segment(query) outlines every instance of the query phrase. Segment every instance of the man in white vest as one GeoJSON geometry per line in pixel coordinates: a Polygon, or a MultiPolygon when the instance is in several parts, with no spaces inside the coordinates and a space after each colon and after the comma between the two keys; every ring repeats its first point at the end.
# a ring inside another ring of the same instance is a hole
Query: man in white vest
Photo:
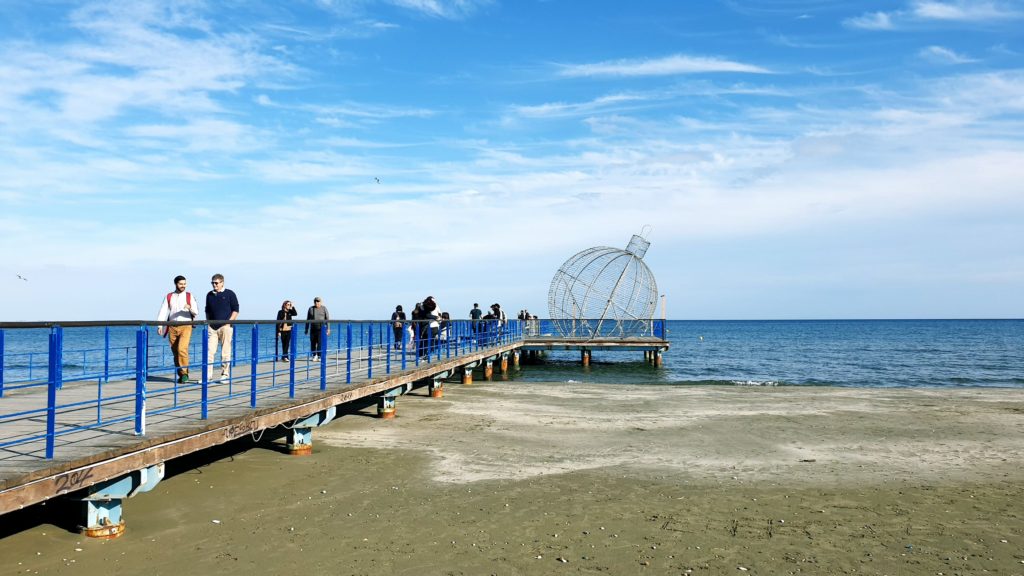
{"type": "MultiPolygon", "coordinates": [[[[163,299],[157,320],[164,322],[191,322],[199,315],[195,300],[187,290],[187,279],[180,275],[174,278],[175,291],[167,294],[163,299]]],[[[189,368],[189,348],[192,331],[192,324],[173,324],[158,327],[158,334],[168,338],[174,359],[178,381],[182,383],[188,382],[189,368]]]]}

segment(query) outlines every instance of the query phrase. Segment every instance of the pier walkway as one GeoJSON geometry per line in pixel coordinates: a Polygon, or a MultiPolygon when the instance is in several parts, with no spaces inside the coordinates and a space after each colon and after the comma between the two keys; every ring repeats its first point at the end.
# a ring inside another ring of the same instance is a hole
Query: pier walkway
{"type": "Polygon", "coordinates": [[[195,323],[190,350],[192,381],[180,383],[165,340],[156,336],[156,322],[0,324],[0,515],[61,495],[83,502],[80,529],[89,536],[115,537],[124,531],[121,500],[152,489],[163,477],[166,461],[247,436],[258,438],[266,431],[280,426],[287,433],[287,449],[294,454],[311,454],[313,430],[334,420],[341,406],[359,400],[376,402],[379,417],[394,417],[397,397],[424,386],[432,397],[441,397],[446,379],[472,383],[474,369],[489,379],[494,371],[518,367],[521,351],[534,355],[553,350],[579,350],[585,366],[594,350],[642,350],[647,359],[658,366],[667,346],[663,323],[648,322],[640,334],[553,336],[551,322],[510,320],[505,324],[456,320],[435,334],[415,329],[410,321],[396,331],[390,322],[343,321],[320,325],[323,353],[315,356],[297,330],[305,323],[296,320],[290,351],[279,351],[274,322],[235,321],[229,378],[220,381],[221,356],[207,365],[209,338],[206,323],[195,323]]]}

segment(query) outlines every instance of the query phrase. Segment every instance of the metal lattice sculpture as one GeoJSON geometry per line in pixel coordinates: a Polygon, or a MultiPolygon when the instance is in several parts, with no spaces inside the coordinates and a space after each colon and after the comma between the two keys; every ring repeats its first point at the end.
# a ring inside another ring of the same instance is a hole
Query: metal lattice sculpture
{"type": "Polygon", "coordinates": [[[657,305],[658,292],[656,280],[642,259],[651,243],[639,235],[634,235],[625,250],[608,247],[596,247],[581,251],[566,261],[560,268],[551,282],[548,299],[549,313],[556,329],[563,337],[582,337],[642,335],[650,334],[651,322],[657,305]]]}

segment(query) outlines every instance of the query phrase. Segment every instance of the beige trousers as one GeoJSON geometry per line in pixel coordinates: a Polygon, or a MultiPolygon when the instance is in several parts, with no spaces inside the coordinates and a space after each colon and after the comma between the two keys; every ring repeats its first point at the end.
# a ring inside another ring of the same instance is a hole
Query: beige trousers
{"type": "Polygon", "coordinates": [[[192,325],[182,326],[172,326],[168,326],[168,339],[174,358],[175,365],[178,369],[178,374],[187,376],[190,357],[189,354],[189,348],[192,329],[192,325]]]}
{"type": "Polygon", "coordinates": [[[215,356],[219,342],[221,349],[221,373],[225,375],[229,374],[231,357],[233,325],[223,325],[219,329],[209,329],[208,346],[208,355],[207,359],[208,367],[208,379],[213,379],[213,369],[215,356]]]}

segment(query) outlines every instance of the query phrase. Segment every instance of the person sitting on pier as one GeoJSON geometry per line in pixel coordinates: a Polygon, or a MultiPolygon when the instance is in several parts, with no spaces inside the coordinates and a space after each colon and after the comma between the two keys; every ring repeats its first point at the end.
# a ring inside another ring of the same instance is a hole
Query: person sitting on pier
{"type": "Polygon", "coordinates": [[[501,308],[500,304],[494,303],[491,307],[492,313],[496,322],[495,336],[499,339],[507,322],[507,317],[505,313],[501,308]]]}
{"type": "Polygon", "coordinates": [[[306,320],[309,321],[305,326],[305,333],[309,335],[310,339],[310,352],[312,361],[319,361],[321,357],[321,337],[322,325],[327,324],[326,335],[330,336],[329,313],[327,309],[323,304],[321,298],[318,296],[314,298],[314,305],[308,308],[306,320]]]}
{"type": "MultiPolygon", "coordinates": [[[[186,292],[187,280],[184,276],[179,275],[174,278],[175,291],[167,294],[161,305],[157,320],[171,322],[192,322],[198,315],[198,310],[195,301],[190,292],[186,292]]],[[[188,381],[189,369],[189,348],[192,329],[191,324],[160,326],[157,330],[159,335],[167,337],[174,357],[174,364],[176,368],[176,375],[180,384],[188,381]]]]}
{"type": "Polygon", "coordinates": [[[297,315],[297,311],[290,300],[285,300],[277,314],[278,323],[276,327],[276,331],[281,343],[281,360],[285,362],[290,362],[289,354],[292,332],[292,324],[289,322],[297,315]]]}
{"type": "Polygon", "coordinates": [[[209,324],[209,342],[207,359],[208,369],[208,380],[212,380],[214,359],[219,344],[221,348],[221,370],[220,381],[226,381],[230,376],[230,368],[232,344],[233,326],[222,322],[235,320],[239,312],[239,306],[237,297],[233,291],[224,287],[224,275],[216,274],[211,277],[212,290],[206,296],[205,314],[209,324]]]}
{"type": "Polygon", "coordinates": [[[449,338],[451,320],[448,312],[442,312],[439,325],[439,340],[442,342],[447,342],[449,338]]]}
{"type": "Polygon", "coordinates": [[[477,337],[478,346],[490,346],[493,342],[496,331],[495,327],[497,323],[495,315],[493,313],[489,313],[484,315],[478,326],[477,337]]]}

